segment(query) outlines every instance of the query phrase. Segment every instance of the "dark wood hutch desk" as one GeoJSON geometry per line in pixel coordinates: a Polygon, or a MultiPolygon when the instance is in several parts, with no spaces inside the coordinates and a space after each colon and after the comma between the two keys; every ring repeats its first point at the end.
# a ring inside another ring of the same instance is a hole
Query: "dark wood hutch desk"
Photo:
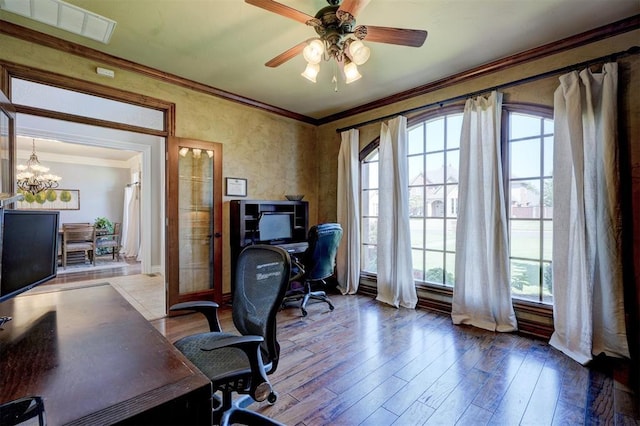
{"type": "Polygon", "coordinates": [[[0,404],[27,396],[38,395],[43,397],[47,423],[52,425],[69,424],[211,424],[211,382],[198,370],[109,284],[98,284],[94,286],[62,291],[42,292],[43,286],[34,294],[27,293],[0,304],[0,314],[14,317],[0,329],[0,404]]]}

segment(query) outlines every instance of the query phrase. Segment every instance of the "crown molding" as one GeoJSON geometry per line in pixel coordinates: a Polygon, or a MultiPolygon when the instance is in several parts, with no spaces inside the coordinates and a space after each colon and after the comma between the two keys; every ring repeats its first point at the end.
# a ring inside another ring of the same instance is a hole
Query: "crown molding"
{"type": "Polygon", "coordinates": [[[640,14],[601,27],[500,59],[436,81],[331,115],[318,119],[313,118],[228,92],[152,68],[110,55],[8,22],[1,20],[0,33],[34,43],[131,71],[178,86],[197,91],[306,123],[318,126],[346,118],[451,86],[501,70],[519,65],[576,48],[640,28],[640,14]]]}
{"type": "Polygon", "coordinates": [[[639,29],[640,25],[640,14],[585,32],[494,61],[479,66],[457,74],[393,95],[319,119],[318,126],[343,119],[425,94],[493,73],[502,70],[570,50],[608,38],[639,29]]]}
{"type": "Polygon", "coordinates": [[[167,83],[203,93],[272,113],[306,123],[316,125],[318,121],[313,118],[264,103],[229,92],[168,73],[130,61],[106,54],[94,49],[71,42],[0,19],[0,33],[26,41],[34,43],[105,64],[141,74],[167,83]]]}

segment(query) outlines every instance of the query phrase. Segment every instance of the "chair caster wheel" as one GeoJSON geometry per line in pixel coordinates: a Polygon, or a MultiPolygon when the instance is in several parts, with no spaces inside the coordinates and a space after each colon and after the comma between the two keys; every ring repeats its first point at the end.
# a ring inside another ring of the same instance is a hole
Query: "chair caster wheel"
{"type": "Polygon", "coordinates": [[[302,315],[303,317],[307,316],[307,311],[305,309],[301,309],[302,315]]]}
{"type": "Polygon", "coordinates": [[[332,311],[336,308],[332,305],[329,305],[330,312],[331,311],[332,311]]]}
{"type": "Polygon", "coordinates": [[[267,398],[267,401],[269,405],[274,405],[278,398],[278,396],[277,392],[272,392],[272,394],[271,392],[267,398]]]}

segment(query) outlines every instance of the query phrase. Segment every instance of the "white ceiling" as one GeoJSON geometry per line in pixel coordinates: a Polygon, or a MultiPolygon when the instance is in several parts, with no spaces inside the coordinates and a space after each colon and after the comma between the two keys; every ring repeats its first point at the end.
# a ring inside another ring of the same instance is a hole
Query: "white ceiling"
{"type": "MultiPolygon", "coordinates": [[[[334,92],[331,81],[332,63],[322,62],[317,84],[311,83],[300,76],[306,63],[302,57],[296,57],[277,68],[266,68],[265,62],[302,41],[315,36],[315,31],[301,23],[236,0],[68,0],[68,2],[117,21],[115,32],[107,45],[46,26],[7,12],[0,12],[1,19],[72,41],[115,56],[306,116],[318,119],[441,79],[486,63],[611,23],[640,13],[640,0],[374,0],[356,17],[359,24],[428,30],[429,34],[424,46],[417,48],[369,42],[371,59],[359,69],[364,77],[346,87],[341,77],[338,92],[334,92]]],[[[328,4],[324,0],[280,0],[286,5],[311,15],[328,4]]]]}

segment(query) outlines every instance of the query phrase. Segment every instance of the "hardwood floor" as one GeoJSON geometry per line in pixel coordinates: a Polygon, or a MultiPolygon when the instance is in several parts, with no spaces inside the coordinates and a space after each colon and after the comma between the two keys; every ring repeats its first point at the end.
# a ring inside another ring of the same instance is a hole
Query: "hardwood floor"
{"type": "MultiPolygon", "coordinates": [[[[279,395],[276,405],[254,404],[253,408],[287,425],[418,425],[422,424],[469,425],[518,425],[639,424],[638,405],[628,383],[628,364],[601,359],[590,368],[583,367],[544,342],[513,334],[492,333],[471,327],[452,325],[449,316],[422,310],[394,309],[364,296],[330,295],[337,309],[330,313],[325,304],[310,305],[308,317],[302,318],[298,309],[290,308],[278,313],[278,339],[281,345],[280,365],[270,379],[279,395]]],[[[207,330],[206,321],[196,314],[151,321],[171,341],[192,333],[207,330]]],[[[230,308],[223,308],[221,318],[223,330],[233,330],[230,308]]]]}
{"type": "Polygon", "coordinates": [[[42,285],[49,285],[69,283],[114,277],[119,276],[135,275],[141,273],[141,263],[129,258],[125,258],[127,266],[116,268],[97,270],[93,272],[83,272],[60,274],[53,279],[42,285]]]}
{"type": "MultiPolygon", "coordinates": [[[[640,421],[638,397],[631,392],[628,363],[610,360],[598,360],[589,368],[583,367],[543,342],[514,334],[493,333],[467,326],[453,326],[449,316],[424,310],[393,309],[366,296],[344,296],[332,293],[331,298],[337,309],[330,313],[325,304],[309,304],[309,316],[302,318],[298,309],[290,308],[278,313],[278,338],[281,345],[281,359],[277,370],[270,378],[279,396],[275,405],[253,403],[253,408],[288,425],[418,425],[422,424],[469,425],[565,425],[596,424],[639,425],[640,421]]],[[[152,324],[172,342],[185,335],[207,330],[207,324],[203,317],[193,314],[152,320],[152,324]]],[[[135,281],[140,271],[139,264],[131,262],[130,266],[116,270],[64,275],[46,284],[59,284],[126,276],[135,281]]],[[[233,330],[230,307],[221,309],[221,322],[225,331],[233,330]]]]}

